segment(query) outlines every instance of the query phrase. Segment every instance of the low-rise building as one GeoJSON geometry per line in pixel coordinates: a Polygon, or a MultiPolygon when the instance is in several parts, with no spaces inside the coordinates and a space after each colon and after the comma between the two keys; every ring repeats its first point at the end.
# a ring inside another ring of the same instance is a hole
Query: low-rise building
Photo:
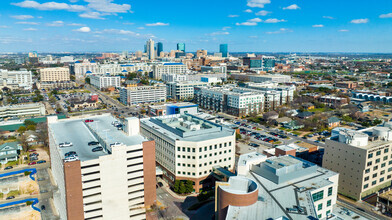
{"type": "Polygon", "coordinates": [[[19,142],[8,142],[1,145],[0,146],[0,164],[4,165],[5,164],[11,161],[17,161],[18,159],[19,153],[21,149],[22,151],[22,144],[21,146],[19,142]]]}
{"type": "Polygon", "coordinates": [[[291,219],[295,220],[310,219],[327,219],[334,216],[333,212],[333,208],[336,203],[337,198],[339,174],[323,168],[311,163],[289,155],[285,156],[267,158],[263,155],[255,153],[242,155],[245,159],[240,159],[241,163],[248,164],[246,171],[242,170],[237,172],[239,176],[230,177],[228,182],[217,182],[215,187],[216,193],[215,199],[216,201],[215,211],[218,219],[291,219]]]}
{"type": "Polygon", "coordinates": [[[188,70],[187,65],[182,63],[160,63],[153,65],[153,67],[152,67],[154,79],[158,79],[158,80],[162,78],[162,74],[168,73],[171,74],[183,74],[187,72],[188,70]]]}
{"type": "Polygon", "coordinates": [[[139,118],[128,118],[120,120],[108,114],[98,116],[87,116],[58,120],[56,116],[48,117],[48,130],[52,177],[58,189],[53,192],[53,201],[55,208],[61,219],[146,219],[146,209],[155,203],[156,199],[155,143],[140,135],[139,118]]]}
{"type": "Polygon", "coordinates": [[[24,70],[12,71],[4,70],[0,69],[0,87],[2,88],[6,87],[12,90],[15,89],[21,89],[28,90],[32,89],[33,82],[32,79],[32,72],[30,71],[24,70]]]}
{"type": "Polygon", "coordinates": [[[42,103],[31,103],[29,104],[19,104],[15,105],[1,106],[0,109],[0,118],[17,117],[37,116],[41,116],[46,114],[45,109],[45,105],[42,103]]]}
{"type": "Polygon", "coordinates": [[[206,82],[192,81],[188,81],[184,82],[171,82],[166,84],[167,86],[167,97],[170,98],[177,100],[181,100],[186,99],[193,98],[195,93],[195,91],[194,93],[195,87],[208,85],[208,83],[206,82]]]}
{"type": "Polygon", "coordinates": [[[137,87],[121,88],[120,93],[120,102],[124,104],[125,105],[133,105],[141,103],[152,103],[165,102],[167,97],[166,90],[166,86],[139,86],[137,87]]]}
{"type": "Polygon", "coordinates": [[[141,133],[147,137],[156,140],[156,161],[163,171],[163,178],[172,185],[175,180],[190,180],[194,182],[194,188],[197,193],[207,183],[203,182],[211,173],[214,166],[219,166],[233,171],[235,156],[235,130],[216,124],[189,114],[182,115],[178,114],[150,118],[146,119],[141,119],[141,133]]]}

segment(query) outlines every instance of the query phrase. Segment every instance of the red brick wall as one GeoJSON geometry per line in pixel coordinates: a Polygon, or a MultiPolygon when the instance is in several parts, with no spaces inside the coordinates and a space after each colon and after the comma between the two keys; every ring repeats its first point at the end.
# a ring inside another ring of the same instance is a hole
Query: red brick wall
{"type": "Polygon", "coordinates": [[[218,218],[219,220],[223,220],[226,218],[227,210],[229,205],[236,206],[248,206],[254,204],[258,199],[258,189],[253,192],[248,194],[232,194],[227,192],[223,190],[219,187],[218,190],[218,218]]]}
{"type": "Polygon", "coordinates": [[[64,165],[64,176],[66,195],[66,200],[67,218],[74,220],[84,220],[83,199],[82,189],[81,168],[80,162],[78,159],[77,161],[65,162],[64,165]]]}
{"type": "Polygon", "coordinates": [[[144,181],[144,188],[145,206],[149,207],[155,203],[156,201],[156,176],[155,155],[155,141],[145,141],[147,142],[143,142],[143,151],[144,181]]]}

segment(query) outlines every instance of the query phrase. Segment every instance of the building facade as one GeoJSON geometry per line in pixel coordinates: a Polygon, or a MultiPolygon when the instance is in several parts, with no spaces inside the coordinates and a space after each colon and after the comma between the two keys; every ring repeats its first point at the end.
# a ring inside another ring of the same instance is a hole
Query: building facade
{"type": "Polygon", "coordinates": [[[194,188],[197,193],[203,186],[203,182],[211,173],[214,166],[220,166],[232,170],[234,165],[235,153],[235,130],[224,127],[189,114],[176,114],[145,119],[141,119],[141,133],[147,137],[155,140],[156,144],[156,159],[158,166],[162,167],[164,179],[171,184],[176,180],[190,180],[194,182],[194,188]]]}
{"type": "Polygon", "coordinates": [[[187,65],[186,65],[182,63],[157,63],[159,64],[154,64],[152,68],[154,79],[158,79],[158,80],[162,79],[162,74],[183,74],[187,72],[188,70],[187,65]]]}
{"type": "Polygon", "coordinates": [[[120,79],[121,81],[120,76],[114,76],[96,75],[91,75],[90,78],[90,84],[99,89],[102,89],[112,87],[118,88],[121,86],[120,79]]]}
{"type": "Polygon", "coordinates": [[[120,102],[124,104],[125,105],[135,105],[141,103],[150,103],[165,102],[166,100],[166,87],[164,86],[137,86],[139,87],[121,88],[120,93],[120,102]]]}
{"type": "Polygon", "coordinates": [[[12,71],[4,70],[0,69],[0,76],[1,74],[0,82],[0,86],[4,88],[5,87],[6,87],[13,90],[14,89],[21,89],[28,90],[32,89],[33,82],[32,79],[32,75],[31,71],[24,70],[12,71]]]}
{"type": "Polygon", "coordinates": [[[28,104],[19,104],[15,105],[1,106],[0,109],[0,118],[18,117],[37,116],[42,116],[46,114],[45,107],[46,106],[42,103],[32,103],[28,104]]]}
{"type": "Polygon", "coordinates": [[[156,202],[156,185],[155,148],[154,141],[147,140],[139,134],[139,120],[135,118],[127,118],[120,122],[124,129],[119,131],[117,126],[111,124],[120,121],[108,114],[99,116],[94,116],[59,120],[55,117],[48,117],[48,129],[52,176],[59,190],[53,192],[53,199],[55,208],[61,219],[71,219],[75,220],[90,219],[146,219],[146,209],[156,202]],[[95,152],[91,150],[100,145],[103,150],[95,152]],[[61,147],[63,142],[69,142],[74,145],[61,147]],[[95,141],[99,145],[88,146],[90,141],[95,141]],[[86,119],[93,120],[86,123],[86,119]]]}
{"type": "Polygon", "coordinates": [[[194,96],[194,91],[195,87],[200,86],[205,86],[209,84],[205,82],[189,81],[183,81],[181,82],[171,82],[166,84],[167,86],[167,97],[170,98],[177,100],[188,99],[193,98],[194,96]]]}
{"type": "Polygon", "coordinates": [[[61,67],[57,67],[55,68],[44,68],[39,70],[40,72],[40,81],[43,82],[57,82],[70,81],[70,73],[69,68],[61,67]]]}

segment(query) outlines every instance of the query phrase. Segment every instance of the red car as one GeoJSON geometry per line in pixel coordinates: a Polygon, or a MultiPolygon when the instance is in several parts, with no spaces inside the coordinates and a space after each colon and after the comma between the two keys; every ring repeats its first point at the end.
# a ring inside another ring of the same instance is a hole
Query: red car
{"type": "Polygon", "coordinates": [[[28,163],[28,165],[35,165],[37,163],[35,162],[32,162],[28,163]]]}
{"type": "Polygon", "coordinates": [[[95,120],[90,119],[86,119],[88,120],[85,120],[85,123],[93,122],[95,120]]]}

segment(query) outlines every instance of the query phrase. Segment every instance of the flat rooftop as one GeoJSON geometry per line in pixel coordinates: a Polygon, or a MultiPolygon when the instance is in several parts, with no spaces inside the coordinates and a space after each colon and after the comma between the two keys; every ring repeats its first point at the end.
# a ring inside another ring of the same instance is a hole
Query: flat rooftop
{"type": "Polygon", "coordinates": [[[285,217],[288,219],[299,220],[308,219],[308,216],[312,216],[317,219],[310,192],[318,191],[318,189],[332,184],[332,182],[327,179],[338,174],[320,167],[314,171],[316,172],[311,172],[286,182],[276,184],[252,171],[250,171],[246,177],[257,183],[259,191],[258,197],[258,201],[254,204],[250,206],[239,207],[237,206],[229,206],[226,219],[239,219],[243,220],[266,219],[276,219],[280,217],[285,217]],[[288,212],[286,208],[293,208],[298,205],[303,208],[304,212],[300,213],[288,212]]]}
{"type": "Polygon", "coordinates": [[[219,138],[225,137],[229,136],[234,135],[235,130],[219,125],[198,117],[194,115],[188,114],[176,114],[174,115],[169,115],[163,116],[144,119],[141,120],[141,124],[143,124],[174,140],[195,141],[201,141],[219,138]]]}
{"type": "Polygon", "coordinates": [[[99,116],[91,116],[83,118],[58,120],[58,121],[49,123],[49,127],[54,137],[54,141],[57,146],[62,158],[64,159],[64,154],[70,151],[75,151],[78,155],[80,161],[85,161],[100,158],[98,157],[110,154],[110,152],[103,150],[105,151],[92,152],[92,148],[97,146],[88,146],[88,142],[92,141],[96,141],[100,142],[101,146],[107,145],[108,146],[112,143],[119,142],[125,145],[130,146],[139,144],[148,140],[140,135],[130,136],[113,126],[111,122],[120,121],[109,114],[99,116]],[[68,142],[74,143],[72,147],[59,148],[57,144],[68,142]],[[85,123],[85,119],[92,119],[94,122],[85,123]],[[97,137],[101,137],[99,141],[97,137]]]}

